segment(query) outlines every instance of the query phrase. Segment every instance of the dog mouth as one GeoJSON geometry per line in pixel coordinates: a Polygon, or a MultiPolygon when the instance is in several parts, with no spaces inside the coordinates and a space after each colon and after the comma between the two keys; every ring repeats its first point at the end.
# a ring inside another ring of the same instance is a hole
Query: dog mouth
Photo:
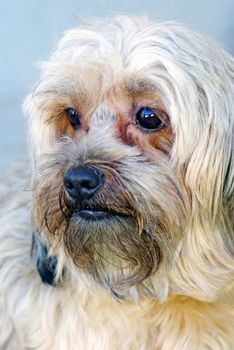
{"type": "Polygon", "coordinates": [[[99,206],[95,206],[87,204],[83,205],[80,205],[79,208],[78,208],[74,210],[75,214],[86,221],[92,221],[109,220],[113,218],[120,217],[127,217],[132,216],[129,210],[125,208],[118,207],[118,208],[99,206]]]}

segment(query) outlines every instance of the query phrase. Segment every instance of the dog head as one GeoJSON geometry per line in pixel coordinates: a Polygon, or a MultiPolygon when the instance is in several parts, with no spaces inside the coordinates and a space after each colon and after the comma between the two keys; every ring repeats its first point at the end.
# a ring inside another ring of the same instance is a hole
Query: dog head
{"type": "Polygon", "coordinates": [[[85,280],[93,279],[119,297],[152,296],[164,299],[170,293],[177,293],[207,300],[214,300],[233,278],[234,268],[233,200],[234,172],[233,160],[234,84],[234,62],[232,57],[208,40],[180,26],[172,24],[154,24],[143,18],[117,17],[107,21],[93,23],[67,32],[48,62],[43,63],[40,81],[25,102],[25,110],[29,117],[29,130],[32,153],[34,191],[34,211],[35,223],[42,236],[51,246],[70,272],[85,280]]]}

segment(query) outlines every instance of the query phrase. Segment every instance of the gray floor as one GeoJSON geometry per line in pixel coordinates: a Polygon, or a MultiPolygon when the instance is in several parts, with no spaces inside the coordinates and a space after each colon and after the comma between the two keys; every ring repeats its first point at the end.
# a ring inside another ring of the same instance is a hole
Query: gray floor
{"type": "Polygon", "coordinates": [[[75,14],[90,16],[105,16],[115,14],[150,14],[152,18],[160,20],[175,20],[188,25],[196,30],[213,37],[230,51],[234,52],[234,23],[233,19],[234,11],[234,0],[199,0],[195,1],[181,0],[120,0],[116,1],[106,0],[53,0],[30,1],[26,0],[9,0],[0,2],[0,45],[1,49],[0,58],[0,106],[0,169],[5,168],[12,160],[26,159],[26,128],[21,109],[22,99],[38,77],[38,71],[34,62],[46,59],[60,35],[63,31],[75,25],[75,14]]]}

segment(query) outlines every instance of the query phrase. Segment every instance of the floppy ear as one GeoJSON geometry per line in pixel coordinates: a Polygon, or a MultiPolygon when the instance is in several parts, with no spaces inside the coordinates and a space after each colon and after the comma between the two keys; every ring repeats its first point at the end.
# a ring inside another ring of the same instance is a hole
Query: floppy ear
{"type": "Polygon", "coordinates": [[[186,181],[194,199],[194,203],[197,203],[201,210],[205,210],[211,221],[215,220],[216,215],[219,215],[220,208],[227,202],[233,201],[234,189],[234,58],[227,53],[221,50],[216,50],[215,55],[217,62],[210,61],[202,62],[205,79],[203,81],[201,76],[194,74],[193,78],[195,82],[197,91],[198,99],[196,115],[197,125],[198,129],[193,136],[196,141],[190,154],[187,163],[186,181]]]}
{"type": "Polygon", "coordinates": [[[198,57],[199,70],[190,73],[194,84],[196,103],[190,103],[191,116],[188,120],[194,122],[194,128],[186,128],[187,133],[183,133],[191,140],[191,147],[186,149],[186,157],[183,164],[185,169],[185,185],[189,195],[191,206],[191,213],[185,233],[178,266],[173,270],[173,279],[179,288],[180,293],[209,300],[216,300],[233,281],[234,269],[234,134],[234,60],[228,53],[213,47],[213,60],[208,56],[199,61],[198,57]]]}
{"type": "Polygon", "coordinates": [[[28,143],[32,166],[32,170],[34,169],[36,162],[41,154],[49,153],[50,147],[54,142],[55,137],[54,135],[53,128],[49,127],[49,123],[45,121],[47,116],[43,108],[47,100],[50,100],[50,98],[46,92],[47,87],[46,85],[47,81],[42,79],[36,86],[32,92],[26,96],[23,105],[23,111],[27,119],[28,135],[28,143]]]}

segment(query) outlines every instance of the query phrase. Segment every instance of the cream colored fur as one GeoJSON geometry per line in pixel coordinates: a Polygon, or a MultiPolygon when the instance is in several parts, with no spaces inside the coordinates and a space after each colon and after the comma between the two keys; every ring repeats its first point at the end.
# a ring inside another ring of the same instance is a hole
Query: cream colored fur
{"type": "Polygon", "coordinates": [[[120,350],[234,350],[234,226],[233,222],[234,158],[233,154],[234,132],[234,62],[232,57],[208,40],[182,27],[172,24],[154,24],[143,18],[117,17],[103,23],[96,22],[67,32],[49,61],[42,65],[41,80],[24,104],[28,116],[32,169],[26,164],[13,167],[0,181],[0,349],[5,350],[120,350]],[[52,200],[59,188],[60,174],[76,162],[100,162],[102,167],[105,160],[114,166],[121,175],[121,182],[136,200],[134,209],[142,220],[145,229],[154,227],[163,258],[156,272],[135,285],[118,283],[131,273],[131,265],[127,266],[117,257],[110,261],[119,263],[119,271],[105,263],[99,271],[102,286],[83,270],[77,267],[56,235],[53,242],[43,230],[42,237],[52,245],[50,253],[58,256],[57,278],[63,281],[56,287],[42,284],[36,269],[35,257],[31,256],[32,233],[39,224],[40,208],[51,203],[38,203],[37,194],[49,187],[52,200]],[[169,153],[146,147],[142,135],[138,136],[139,146],[125,144],[115,134],[117,116],[114,102],[111,106],[109,97],[113,87],[120,90],[131,82],[133,91],[140,80],[143,89],[152,91],[168,112],[173,133],[173,143],[169,153]],[[54,124],[48,122],[60,105],[68,107],[76,100],[80,90],[79,101],[89,101],[90,129],[71,139],[67,136],[60,139],[54,124]],[[153,216],[165,223],[165,228],[159,229],[152,222],[153,216]],[[114,290],[124,298],[115,297],[114,290]],[[64,267],[68,273],[62,277],[64,267]],[[104,283],[107,279],[111,289],[104,283]]]}

